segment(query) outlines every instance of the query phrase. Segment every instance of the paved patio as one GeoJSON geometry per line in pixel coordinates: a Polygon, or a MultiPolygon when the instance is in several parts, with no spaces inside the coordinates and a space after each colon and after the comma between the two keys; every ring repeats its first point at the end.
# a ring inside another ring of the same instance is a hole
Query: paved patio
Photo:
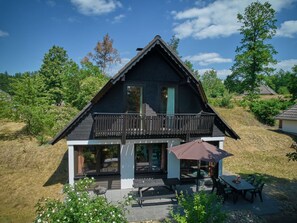
{"type": "MultiPolygon", "coordinates": [[[[165,199],[148,200],[143,203],[143,207],[140,207],[136,201],[133,201],[131,205],[127,207],[128,212],[127,215],[128,221],[133,222],[137,221],[154,220],[160,220],[165,218],[169,216],[169,211],[177,205],[177,203],[175,200],[165,199]]],[[[227,211],[232,211],[245,210],[250,211],[255,214],[259,216],[274,214],[276,214],[280,212],[279,206],[276,200],[268,196],[265,192],[265,187],[263,193],[263,202],[260,201],[259,197],[256,197],[253,203],[251,203],[239,197],[238,203],[234,204],[231,199],[227,199],[222,207],[227,211]]],[[[115,203],[119,201],[123,201],[123,198],[128,196],[129,193],[138,191],[135,189],[126,189],[124,190],[108,190],[106,194],[108,201],[115,203]]],[[[193,193],[196,189],[195,185],[181,185],[176,188],[180,191],[186,191],[189,193],[193,193]]],[[[211,187],[201,186],[199,190],[211,191],[211,187]]]]}

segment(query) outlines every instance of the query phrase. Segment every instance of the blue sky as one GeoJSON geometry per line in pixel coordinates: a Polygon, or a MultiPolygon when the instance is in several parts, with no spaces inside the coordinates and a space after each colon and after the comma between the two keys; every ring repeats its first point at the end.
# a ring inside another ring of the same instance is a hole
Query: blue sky
{"type": "MultiPolygon", "coordinates": [[[[158,34],[167,42],[174,34],[181,38],[178,51],[182,57],[191,61],[200,73],[212,68],[217,70],[219,76],[223,79],[229,74],[234,59],[236,46],[239,46],[241,37],[237,31],[240,26],[237,22],[236,16],[238,12],[243,12],[244,8],[253,1],[244,0],[236,1],[226,0],[208,1],[196,0],[71,0],[0,0],[0,72],[7,72],[12,75],[17,72],[36,71],[40,68],[44,54],[54,45],[60,46],[67,50],[69,57],[78,63],[89,52],[94,48],[97,41],[101,40],[107,32],[114,41],[114,46],[119,52],[123,62],[116,65],[108,71],[113,74],[130,59],[135,56],[137,47],[143,47],[158,34]]],[[[271,42],[279,53],[275,58],[279,61],[275,68],[281,68],[289,71],[293,65],[297,63],[297,0],[269,0],[276,12],[277,24],[277,34],[271,42]]]]}

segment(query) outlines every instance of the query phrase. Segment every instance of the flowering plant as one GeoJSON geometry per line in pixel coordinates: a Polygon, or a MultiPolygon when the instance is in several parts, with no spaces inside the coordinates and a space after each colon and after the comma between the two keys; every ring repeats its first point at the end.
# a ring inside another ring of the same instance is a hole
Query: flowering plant
{"type": "Polygon", "coordinates": [[[118,203],[118,205],[115,205],[108,202],[105,197],[99,196],[91,197],[87,190],[94,181],[94,179],[85,178],[76,182],[74,186],[69,185],[65,185],[63,191],[65,195],[65,200],[63,201],[52,199],[40,199],[36,205],[36,214],[35,223],[68,222],[93,223],[97,222],[112,223],[123,223],[127,222],[125,215],[125,210],[124,208],[127,201],[123,203],[118,203]]]}

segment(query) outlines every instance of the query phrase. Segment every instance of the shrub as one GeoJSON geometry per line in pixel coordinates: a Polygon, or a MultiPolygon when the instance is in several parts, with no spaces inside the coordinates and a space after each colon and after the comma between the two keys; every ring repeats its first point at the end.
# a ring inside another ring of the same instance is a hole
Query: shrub
{"type": "Polygon", "coordinates": [[[192,195],[186,195],[182,194],[178,196],[178,207],[175,213],[171,210],[171,215],[175,222],[180,223],[203,223],[207,222],[220,223],[225,221],[227,217],[226,213],[222,212],[222,202],[221,198],[214,194],[208,194],[202,191],[203,192],[195,193],[192,195]]]}
{"type": "Polygon", "coordinates": [[[119,203],[119,205],[115,205],[108,203],[106,199],[101,196],[91,197],[86,189],[94,182],[94,179],[85,178],[75,183],[74,187],[70,185],[65,185],[63,192],[66,196],[64,201],[57,200],[51,199],[43,199],[39,200],[36,206],[36,217],[34,221],[36,223],[46,222],[50,223],[57,222],[68,222],[91,223],[95,222],[114,223],[123,223],[128,222],[124,214],[124,203],[119,203]]]}
{"type": "Polygon", "coordinates": [[[269,126],[273,126],[275,125],[275,121],[274,117],[278,114],[280,113],[280,111],[285,109],[289,106],[292,105],[292,102],[279,99],[271,99],[267,100],[257,100],[250,103],[249,106],[250,109],[254,114],[258,120],[264,124],[271,125],[269,126]]]}

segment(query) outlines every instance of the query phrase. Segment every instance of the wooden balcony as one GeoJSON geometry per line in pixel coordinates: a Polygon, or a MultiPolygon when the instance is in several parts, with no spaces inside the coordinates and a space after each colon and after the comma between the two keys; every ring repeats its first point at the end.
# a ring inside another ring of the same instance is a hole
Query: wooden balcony
{"type": "Polygon", "coordinates": [[[215,114],[211,113],[187,114],[178,114],[172,115],[160,114],[153,116],[148,116],[140,114],[130,114],[94,113],[93,116],[94,120],[93,131],[95,138],[121,138],[123,144],[125,144],[126,139],[143,138],[162,138],[175,137],[182,138],[186,140],[190,137],[199,136],[206,136],[212,134],[215,114]]]}

